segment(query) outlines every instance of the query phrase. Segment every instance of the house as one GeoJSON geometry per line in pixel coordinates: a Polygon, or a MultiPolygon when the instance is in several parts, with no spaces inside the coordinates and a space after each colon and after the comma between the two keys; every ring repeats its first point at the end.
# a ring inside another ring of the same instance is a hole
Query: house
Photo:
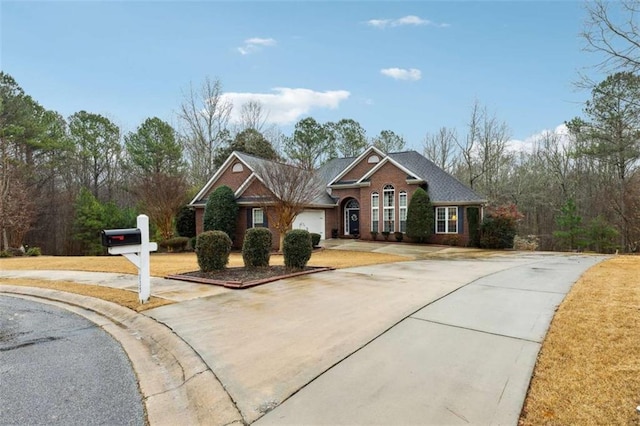
{"type": "MultiPolygon", "coordinates": [[[[406,232],[406,219],[409,202],[415,190],[420,187],[427,191],[435,210],[435,226],[430,242],[441,243],[455,241],[464,245],[468,240],[467,210],[472,207],[482,209],[485,199],[416,151],[409,151],[386,154],[372,146],[356,158],[337,158],[329,161],[315,172],[323,190],[294,220],[293,229],[301,228],[320,234],[322,239],[349,236],[371,241],[373,232],[382,233],[406,232]]],[[[261,199],[265,193],[265,180],[258,175],[271,161],[234,151],[189,204],[196,209],[196,233],[203,232],[204,210],[208,195],[219,186],[226,185],[233,190],[240,207],[234,245],[241,247],[245,230],[252,227],[269,226],[261,199]]],[[[272,228],[274,235],[274,245],[278,244],[279,234],[272,228]]]]}

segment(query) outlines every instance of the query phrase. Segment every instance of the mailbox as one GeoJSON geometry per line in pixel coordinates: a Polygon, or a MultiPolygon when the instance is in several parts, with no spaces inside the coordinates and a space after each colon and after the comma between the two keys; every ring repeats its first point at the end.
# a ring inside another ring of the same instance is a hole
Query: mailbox
{"type": "Polygon", "coordinates": [[[134,245],[141,245],[141,231],[137,228],[131,228],[129,229],[121,229],[103,230],[101,233],[102,241],[102,245],[106,247],[114,247],[134,245]]]}

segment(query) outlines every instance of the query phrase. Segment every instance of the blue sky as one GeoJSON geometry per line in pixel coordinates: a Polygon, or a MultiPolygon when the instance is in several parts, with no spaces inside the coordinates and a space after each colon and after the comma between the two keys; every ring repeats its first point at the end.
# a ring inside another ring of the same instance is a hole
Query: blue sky
{"type": "Polygon", "coordinates": [[[45,107],[67,116],[81,109],[105,115],[130,132],[146,118],[155,116],[177,125],[175,113],[189,84],[199,85],[207,75],[219,78],[238,110],[244,99],[260,99],[286,135],[298,120],[310,115],[321,122],[352,118],[360,122],[370,137],[387,128],[405,137],[409,147],[420,151],[425,134],[444,126],[456,127],[461,135],[475,99],[508,124],[514,139],[523,140],[546,129],[552,129],[582,112],[582,103],[590,95],[573,87],[580,70],[597,62],[593,55],[582,51],[583,43],[579,36],[586,15],[582,3],[565,1],[545,2],[401,2],[337,2],[99,1],[0,1],[1,69],[13,76],[24,89],[45,107]]]}

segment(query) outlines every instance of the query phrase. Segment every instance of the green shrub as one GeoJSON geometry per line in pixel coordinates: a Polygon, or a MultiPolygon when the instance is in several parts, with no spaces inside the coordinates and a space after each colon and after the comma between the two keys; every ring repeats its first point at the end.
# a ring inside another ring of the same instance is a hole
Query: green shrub
{"type": "Polygon", "coordinates": [[[410,200],[407,211],[407,228],[406,230],[407,236],[417,243],[425,243],[434,230],[434,208],[430,201],[429,196],[425,190],[421,188],[417,188],[413,194],[410,200]]]}
{"type": "Polygon", "coordinates": [[[191,238],[196,236],[196,217],[195,210],[184,205],[178,212],[176,216],[176,230],[179,236],[191,238]]]}
{"type": "Polygon", "coordinates": [[[456,234],[457,235],[445,235],[442,240],[443,245],[456,246],[460,246],[461,244],[461,236],[456,234]]]}
{"type": "Polygon", "coordinates": [[[249,268],[269,266],[269,262],[272,245],[272,232],[267,228],[258,227],[260,228],[249,228],[245,233],[242,251],[242,255],[245,267],[249,268]]]}
{"type": "Polygon", "coordinates": [[[220,186],[209,195],[206,205],[204,215],[204,230],[207,231],[217,230],[225,232],[229,237],[234,238],[235,234],[237,217],[239,208],[237,204],[233,190],[227,186],[220,186]]]}
{"type": "Polygon", "coordinates": [[[481,248],[498,249],[513,248],[514,240],[516,233],[516,227],[517,221],[523,217],[517,210],[516,205],[505,205],[493,209],[489,209],[489,212],[481,227],[480,244],[481,248]]]}
{"type": "Polygon", "coordinates": [[[201,272],[210,272],[224,269],[228,263],[232,242],[228,235],[221,231],[207,231],[197,236],[196,249],[196,254],[201,272]]]}
{"type": "Polygon", "coordinates": [[[311,238],[312,242],[312,247],[318,247],[321,239],[321,235],[317,233],[310,233],[311,238]]]}
{"type": "Polygon", "coordinates": [[[374,231],[371,231],[371,234],[372,240],[376,241],[377,239],[378,232],[374,231]]]}
{"type": "Polygon", "coordinates": [[[32,257],[39,256],[43,253],[41,253],[41,249],[38,247],[29,247],[26,252],[26,256],[30,256],[32,257]]]}
{"type": "Polygon", "coordinates": [[[397,242],[402,242],[404,237],[404,234],[401,232],[396,232],[395,231],[394,236],[397,242]]]}
{"type": "Polygon", "coordinates": [[[380,233],[382,234],[382,237],[383,235],[385,241],[387,241],[389,237],[390,233],[389,231],[384,231],[380,233]]]}
{"type": "Polygon", "coordinates": [[[6,250],[2,250],[1,252],[0,250],[0,258],[6,258],[13,257],[13,255],[10,251],[6,250]]]}
{"type": "Polygon", "coordinates": [[[469,230],[469,238],[468,245],[471,247],[480,247],[480,211],[478,207],[468,207],[467,210],[467,215],[469,230]]]}
{"type": "Polygon", "coordinates": [[[190,238],[189,241],[189,245],[190,249],[195,251],[197,241],[197,237],[193,236],[195,237],[190,238]]]}
{"type": "Polygon", "coordinates": [[[286,267],[291,269],[300,270],[305,268],[312,254],[312,246],[311,237],[308,231],[304,230],[292,230],[287,232],[284,239],[283,248],[284,262],[286,267]]]}
{"type": "Polygon", "coordinates": [[[159,242],[159,246],[166,249],[170,252],[181,252],[186,250],[187,245],[189,242],[189,238],[185,237],[175,237],[159,242]]]}

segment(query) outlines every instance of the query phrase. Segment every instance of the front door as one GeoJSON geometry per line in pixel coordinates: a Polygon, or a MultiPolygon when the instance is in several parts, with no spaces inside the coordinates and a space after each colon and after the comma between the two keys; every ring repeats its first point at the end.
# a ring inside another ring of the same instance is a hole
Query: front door
{"type": "Polygon", "coordinates": [[[359,235],[359,204],[357,200],[351,199],[346,203],[344,211],[344,225],[345,235],[359,235]]]}
{"type": "Polygon", "coordinates": [[[349,212],[348,222],[349,228],[349,234],[352,235],[358,235],[359,233],[359,210],[353,209],[352,208],[349,212]]]}

